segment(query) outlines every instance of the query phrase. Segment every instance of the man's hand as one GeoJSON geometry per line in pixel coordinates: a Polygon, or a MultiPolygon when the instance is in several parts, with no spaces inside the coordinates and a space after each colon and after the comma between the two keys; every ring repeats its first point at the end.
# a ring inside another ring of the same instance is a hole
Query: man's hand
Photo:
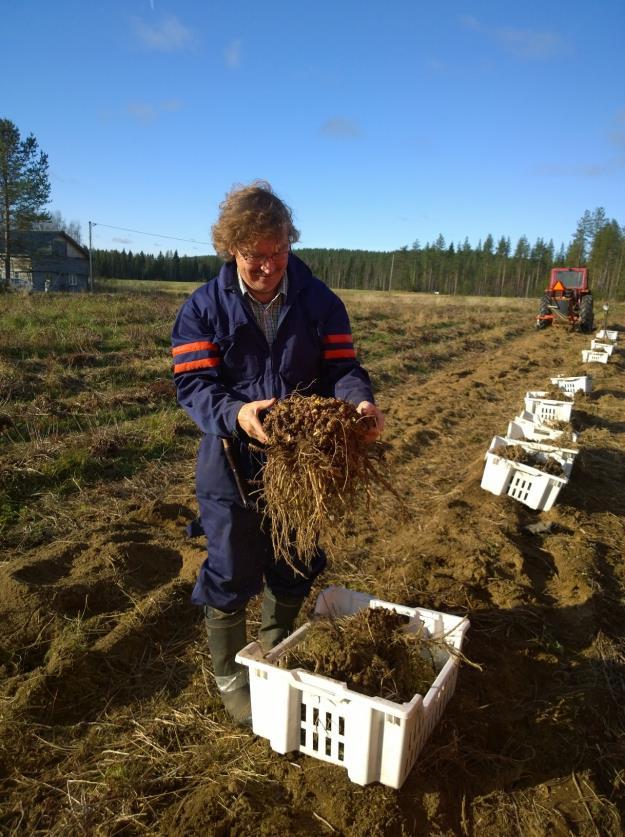
{"type": "Polygon", "coordinates": [[[261,412],[270,408],[275,404],[277,399],[275,397],[270,399],[250,402],[243,405],[239,411],[237,417],[237,421],[239,425],[248,436],[264,444],[268,444],[268,439],[263,429],[259,416],[261,412]]]}
{"type": "Polygon", "coordinates": [[[384,426],[384,415],[373,403],[366,401],[358,403],[357,411],[360,415],[369,417],[373,420],[367,423],[367,430],[364,436],[364,441],[369,443],[375,441],[382,433],[384,426]]]}

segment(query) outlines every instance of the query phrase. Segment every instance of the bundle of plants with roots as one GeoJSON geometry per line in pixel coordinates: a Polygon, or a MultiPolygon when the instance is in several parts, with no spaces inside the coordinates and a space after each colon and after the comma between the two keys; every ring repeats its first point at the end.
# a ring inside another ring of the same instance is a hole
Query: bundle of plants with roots
{"type": "Polygon", "coordinates": [[[263,423],[269,441],[263,473],[262,499],[265,513],[269,519],[275,557],[293,564],[294,550],[299,559],[308,564],[316,551],[318,541],[323,532],[340,524],[358,501],[368,501],[379,486],[389,487],[383,475],[383,444],[378,441],[367,444],[365,440],[373,419],[360,415],[353,404],[338,399],[315,396],[306,397],[295,393],[274,405],[263,423]]]}

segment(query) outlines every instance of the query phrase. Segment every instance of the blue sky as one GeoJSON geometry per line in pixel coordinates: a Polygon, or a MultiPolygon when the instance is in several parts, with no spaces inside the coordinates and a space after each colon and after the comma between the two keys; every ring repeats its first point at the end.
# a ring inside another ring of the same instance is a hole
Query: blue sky
{"type": "Polygon", "coordinates": [[[622,0],[518,2],[386,2],[207,0],[0,0],[3,36],[0,52],[0,117],[13,120],[24,136],[32,131],[49,157],[53,208],[80,224],[86,241],[89,220],[95,222],[93,246],[195,254],[211,252],[210,231],[220,201],[233,184],[264,177],[293,209],[303,246],[387,250],[444,236],[447,242],[509,236],[514,246],[520,235],[568,243],[584,210],[604,206],[608,216],[625,225],[625,5],[622,0]],[[146,235],[109,228],[104,224],[156,234],[146,235]]]}

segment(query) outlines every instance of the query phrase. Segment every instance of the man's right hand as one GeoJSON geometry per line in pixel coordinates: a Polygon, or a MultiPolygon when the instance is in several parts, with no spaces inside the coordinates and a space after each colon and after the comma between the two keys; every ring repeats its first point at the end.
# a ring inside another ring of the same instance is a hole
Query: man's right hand
{"type": "Polygon", "coordinates": [[[270,399],[250,402],[243,405],[239,411],[237,417],[237,421],[242,430],[250,437],[264,444],[268,444],[268,439],[264,431],[259,415],[263,411],[269,409],[276,403],[277,399],[275,397],[270,399]]]}

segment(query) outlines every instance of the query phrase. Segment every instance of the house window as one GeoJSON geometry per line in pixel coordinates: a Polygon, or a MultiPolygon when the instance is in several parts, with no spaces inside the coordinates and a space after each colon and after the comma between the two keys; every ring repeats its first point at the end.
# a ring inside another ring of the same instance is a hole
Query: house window
{"type": "Polygon", "coordinates": [[[76,274],[68,274],[68,285],[71,289],[72,288],[78,287],[78,278],[76,274]]]}
{"type": "Polygon", "coordinates": [[[61,240],[54,240],[52,243],[52,255],[58,257],[65,257],[67,254],[67,246],[65,241],[61,240]]]}

